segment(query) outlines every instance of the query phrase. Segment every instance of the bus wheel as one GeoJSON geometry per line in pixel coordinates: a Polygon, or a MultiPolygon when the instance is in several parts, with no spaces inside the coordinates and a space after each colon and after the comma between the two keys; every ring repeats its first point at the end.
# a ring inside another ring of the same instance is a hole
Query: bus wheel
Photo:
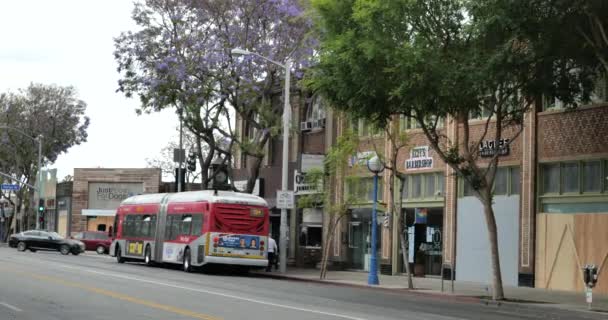
{"type": "Polygon", "coordinates": [[[149,266],[153,266],[153,262],[151,258],[151,250],[149,245],[146,246],[146,247],[144,259],[145,264],[149,266]]]}
{"type": "Polygon", "coordinates": [[[126,260],[122,257],[121,250],[120,246],[117,246],[116,249],[116,259],[118,263],[124,263],[125,261],[126,260]]]}
{"type": "Polygon", "coordinates": [[[192,271],[190,250],[189,248],[185,251],[184,255],[183,266],[183,270],[188,273],[192,271]]]}

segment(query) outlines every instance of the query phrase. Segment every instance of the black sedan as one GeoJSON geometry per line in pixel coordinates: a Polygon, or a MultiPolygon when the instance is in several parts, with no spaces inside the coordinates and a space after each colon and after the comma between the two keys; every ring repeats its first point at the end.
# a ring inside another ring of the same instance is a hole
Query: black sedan
{"type": "Polygon", "coordinates": [[[9,247],[16,247],[18,251],[24,251],[28,249],[33,252],[39,250],[58,251],[64,255],[71,253],[77,255],[85,251],[85,245],[81,241],[63,238],[62,236],[55,232],[50,232],[39,230],[31,230],[11,235],[9,239],[9,247]]]}

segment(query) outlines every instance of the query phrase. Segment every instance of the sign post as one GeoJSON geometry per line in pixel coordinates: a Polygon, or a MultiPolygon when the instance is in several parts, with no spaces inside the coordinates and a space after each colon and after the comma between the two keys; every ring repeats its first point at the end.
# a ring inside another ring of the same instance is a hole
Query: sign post
{"type": "Polygon", "coordinates": [[[289,190],[277,190],[277,198],[276,196],[277,201],[276,205],[278,209],[294,209],[294,192],[289,190]]]}

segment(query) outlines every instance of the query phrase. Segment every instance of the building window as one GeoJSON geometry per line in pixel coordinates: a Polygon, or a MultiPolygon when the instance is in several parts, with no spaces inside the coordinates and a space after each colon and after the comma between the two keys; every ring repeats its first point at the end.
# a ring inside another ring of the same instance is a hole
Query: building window
{"type": "Polygon", "coordinates": [[[560,179],[560,164],[548,164],[543,166],[542,172],[543,182],[543,193],[559,193],[560,179]]]}
{"type": "Polygon", "coordinates": [[[602,192],[602,185],[606,191],[607,184],[605,180],[608,163],[601,160],[591,160],[589,161],[583,161],[543,164],[541,167],[541,173],[543,181],[543,187],[542,194],[574,194],[597,193],[602,192]],[[604,169],[602,166],[604,163],[604,169]]]}
{"type": "Polygon", "coordinates": [[[493,110],[485,106],[480,106],[477,110],[471,111],[469,113],[469,120],[480,120],[487,119],[491,116],[493,116],[493,110]]]}
{"type": "Polygon", "coordinates": [[[590,161],[583,163],[583,192],[600,192],[601,190],[602,177],[601,168],[601,161],[590,161]]]}
{"type": "Polygon", "coordinates": [[[604,172],[602,176],[601,175],[601,179],[604,184],[604,190],[607,191],[608,191],[608,161],[605,161],[604,164],[604,172]]]}
{"type": "MultiPolygon", "coordinates": [[[[604,75],[596,79],[595,83],[594,88],[590,96],[590,103],[601,103],[608,102],[608,78],[604,75]]],[[[563,109],[567,106],[563,102],[556,98],[551,99],[547,98],[543,98],[543,110],[558,110],[563,109]]],[[[575,101],[580,104],[580,100],[575,101]]]]}
{"type": "Polygon", "coordinates": [[[511,167],[510,170],[510,186],[511,190],[510,193],[513,194],[520,194],[521,183],[520,168],[518,167],[511,167]]]}
{"type": "Polygon", "coordinates": [[[322,225],[307,225],[309,226],[302,227],[300,237],[300,246],[319,248],[321,247],[322,239],[322,225]]]}
{"type": "MultiPolygon", "coordinates": [[[[421,127],[417,120],[411,117],[406,116],[404,115],[400,115],[399,121],[399,125],[400,131],[402,131],[421,128],[421,127]]],[[[428,125],[433,125],[436,119],[436,117],[435,116],[431,116],[425,120],[425,124],[428,125]]],[[[444,123],[444,119],[442,116],[437,122],[437,128],[439,128],[443,127],[444,123]]]]}
{"type": "Polygon", "coordinates": [[[435,183],[436,175],[434,174],[426,174],[424,175],[425,179],[425,197],[428,198],[434,197],[436,194],[435,183]]]}
{"type": "Polygon", "coordinates": [[[497,195],[507,195],[508,191],[508,168],[498,168],[495,176],[494,183],[494,194],[497,195]]]}
{"type": "Polygon", "coordinates": [[[561,170],[562,180],[563,192],[568,193],[575,192],[579,192],[579,166],[576,162],[574,163],[564,163],[562,166],[562,172],[561,170]]]}
{"type": "MultiPolygon", "coordinates": [[[[373,177],[351,177],[347,179],[347,191],[349,196],[354,198],[357,202],[373,202],[373,177]]],[[[383,197],[383,188],[382,177],[378,177],[378,193],[377,197],[379,202],[383,197]]]]}
{"type": "MultiPolygon", "coordinates": [[[[520,176],[520,167],[499,167],[497,169],[494,181],[493,192],[494,195],[508,196],[520,194],[520,185],[521,181],[520,176]]],[[[463,190],[462,192],[462,196],[475,196],[475,192],[468,182],[461,178],[460,180],[461,182],[460,184],[463,190]]]]}
{"type": "Polygon", "coordinates": [[[440,200],[436,198],[443,196],[444,185],[444,173],[434,172],[435,173],[413,174],[407,175],[404,186],[404,190],[402,194],[402,199],[415,200],[440,200]]]}
{"type": "Polygon", "coordinates": [[[380,136],[384,134],[383,129],[364,119],[350,119],[350,127],[354,134],[360,137],[371,137],[380,136]]]}
{"type": "Polygon", "coordinates": [[[437,188],[438,191],[441,196],[444,196],[445,188],[444,183],[445,185],[445,177],[443,173],[439,173],[438,175],[437,173],[437,179],[438,183],[437,188]]]}
{"type": "Polygon", "coordinates": [[[412,184],[412,198],[422,198],[422,175],[412,175],[412,180],[411,178],[412,184]]]}
{"type": "Polygon", "coordinates": [[[315,95],[312,100],[307,109],[306,116],[306,120],[312,123],[314,128],[320,125],[319,121],[326,119],[326,114],[325,110],[326,110],[324,101],[319,95],[315,95]]]}

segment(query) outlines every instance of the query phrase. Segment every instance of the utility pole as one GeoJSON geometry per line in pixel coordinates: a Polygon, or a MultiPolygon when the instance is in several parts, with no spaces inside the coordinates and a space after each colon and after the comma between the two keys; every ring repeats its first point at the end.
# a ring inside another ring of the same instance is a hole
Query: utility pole
{"type": "MultiPolygon", "coordinates": [[[[38,146],[38,182],[37,193],[36,206],[40,202],[42,190],[42,165],[41,167],[42,162],[42,158],[41,154],[42,150],[42,135],[37,136],[38,146]]],[[[40,212],[37,208],[36,211],[36,229],[40,229],[40,212]]]]}

